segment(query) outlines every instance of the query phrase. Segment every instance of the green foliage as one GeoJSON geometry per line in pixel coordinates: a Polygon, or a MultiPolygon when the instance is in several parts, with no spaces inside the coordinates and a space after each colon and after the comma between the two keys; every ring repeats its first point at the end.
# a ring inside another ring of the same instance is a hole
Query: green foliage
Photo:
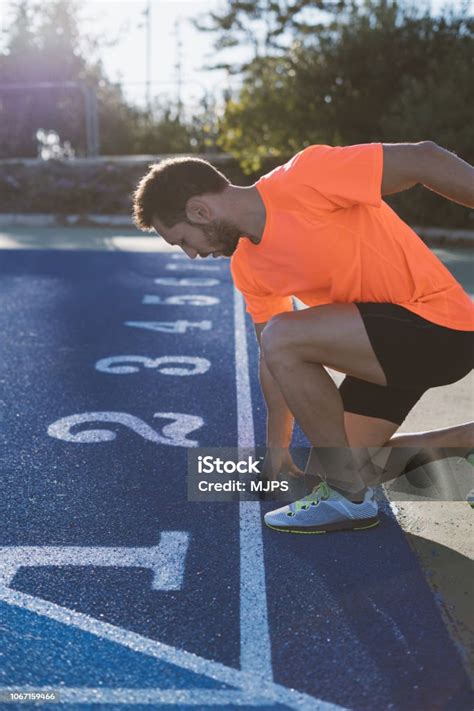
{"type": "MultiPolygon", "coordinates": [[[[218,33],[214,46],[217,51],[246,44],[253,48],[255,56],[267,56],[272,51],[287,48],[289,37],[306,34],[314,31],[315,19],[322,12],[333,13],[342,11],[350,0],[254,0],[250,2],[243,0],[227,0],[227,5],[220,11],[207,13],[194,21],[194,25],[203,32],[218,33]]],[[[225,67],[232,73],[239,73],[247,67],[246,63],[223,63],[217,66],[225,67]]]]}
{"type": "Polygon", "coordinates": [[[473,154],[473,139],[469,124],[471,59],[473,50],[470,20],[462,10],[442,18],[434,18],[408,6],[382,0],[367,0],[362,5],[354,3],[328,23],[315,26],[313,33],[296,38],[285,54],[256,58],[247,66],[240,92],[229,100],[220,123],[220,146],[239,159],[247,171],[258,169],[263,155],[288,155],[310,143],[346,144],[374,141],[411,141],[431,138],[467,155],[473,154]]]}
{"type": "MultiPolygon", "coordinates": [[[[285,20],[292,32],[292,44],[282,52],[273,46],[262,56],[256,56],[242,68],[243,76],[241,87],[228,99],[220,124],[219,146],[236,158],[247,174],[263,169],[265,156],[280,156],[285,159],[312,142],[341,145],[378,141],[385,142],[411,142],[430,139],[457,153],[470,162],[474,160],[474,134],[472,130],[472,58],[474,54],[473,21],[468,13],[467,4],[446,10],[439,16],[431,15],[428,7],[389,0],[366,0],[346,3],[325,22],[314,22],[312,28],[303,14],[301,22],[295,22],[295,14],[285,20]]],[[[409,197],[401,196],[395,200],[410,219],[428,224],[437,219],[450,220],[453,225],[465,226],[466,212],[431,195],[422,196],[415,209],[409,206],[409,197]]],[[[223,34],[229,37],[244,25],[235,8],[243,3],[228,2],[233,7],[236,20],[235,28],[229,23],[223,34]]],[[[287,3],[302,10],[315,3],[287,3]]],[[[266,4],[270,11],[274,3],[266,4]]]]}

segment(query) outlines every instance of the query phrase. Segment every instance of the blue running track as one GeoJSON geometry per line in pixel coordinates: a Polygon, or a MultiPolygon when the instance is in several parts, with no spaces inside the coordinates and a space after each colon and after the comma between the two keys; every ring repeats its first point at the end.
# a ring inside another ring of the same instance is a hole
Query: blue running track
{"type": "MultiPolygon", "coordinates": [[[[418,563],[394,517],[386,509],[379,527],[370,531],[295,537],[262,528],[262,514],[272,503],[191,503],[186,500],[187,446],[264,445],[264,407],[257,380],[257,354],[253,329],[234,290],[226,260],[194,263],[173,254],[79,251],[5,250],[0,253],[0,420],[2,489],[0,602],[3,658],[0,684],[2,691],[56,689],[69,708],[142,708],[179,709],[236,708],[382,711],[466,711],[474,706],[469,682],[418,563]]],[[[26,708],[10,702],[1,708],[26,708]]]]}

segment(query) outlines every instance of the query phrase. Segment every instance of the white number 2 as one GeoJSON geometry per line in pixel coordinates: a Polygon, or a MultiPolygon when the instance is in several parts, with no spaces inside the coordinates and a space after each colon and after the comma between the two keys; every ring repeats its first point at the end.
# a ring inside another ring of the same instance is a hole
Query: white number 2
{"type": "Polygon", "coordinates": [[[162,427],[161,434],[141,419],[127,413],[119,412],[91,412],[72,415],[56,421],[48,427],[48,435],[59,440],[78,443],[97,443],[111,441],[117,438],[117,432],[107,429],[95,429],[83,430],[75,434],[70,431],[73,426],[95,422],[112,423],[125,426],[147,440],[159,444],[188,447],[197,447],[199,442],[187,438],[188,434],[202,427],[205,423],[201,417],[179,413],[154,413],[153,417],[173,420],[172,422],[162,427]]]}

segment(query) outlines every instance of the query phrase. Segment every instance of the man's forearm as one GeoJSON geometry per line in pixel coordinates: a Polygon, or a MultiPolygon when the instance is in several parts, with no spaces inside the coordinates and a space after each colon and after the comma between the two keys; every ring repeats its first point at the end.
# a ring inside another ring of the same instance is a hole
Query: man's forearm
{"type": "Polygon", "coordinates": [[[261,357],[260,362],[260,382],[267,408],[267,446],[272,447],[284,448],[289,447],[292,435],[294,420],[293,416],[286,403],[279,387],[261,357]]]}
{"type": "Polygon", "coordinates": [[[423,155],[420,165],[421,172],[420,181],[427,188],[453,201],[468,207],[474,208],[474,168],[459,157],[434,143],[428,142],[428,146],[423,155]]]}

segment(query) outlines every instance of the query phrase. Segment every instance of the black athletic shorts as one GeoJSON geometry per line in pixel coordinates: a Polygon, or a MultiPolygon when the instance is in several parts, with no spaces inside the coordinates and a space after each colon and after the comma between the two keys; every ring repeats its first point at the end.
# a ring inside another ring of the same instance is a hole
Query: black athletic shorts
{"type": "Polygon", "coordinates": [[[429,388],[440,386],[455,382],[467,375],[474,366],[474,331],[459,331],[434,324],[398,305],[385,303],[356,303],[372,346],[386,377],[387,386],[376,385],[350,376],[346,377],[339,388],[345,411],[382,419],[401,424],[414,405],[429,388]]]}

